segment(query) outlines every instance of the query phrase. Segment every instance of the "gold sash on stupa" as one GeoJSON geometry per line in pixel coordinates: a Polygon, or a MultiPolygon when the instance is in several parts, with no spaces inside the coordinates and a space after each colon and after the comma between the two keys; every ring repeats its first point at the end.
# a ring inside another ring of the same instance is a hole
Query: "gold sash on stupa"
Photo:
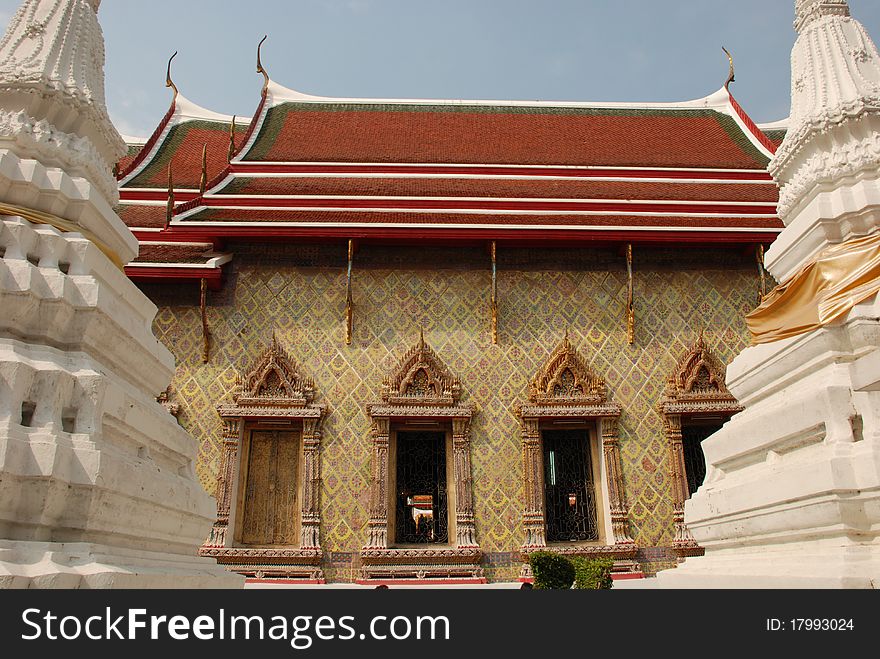
{"type": "Polygon", "coordinates": [[[766,343],[799,335],[825,326],[880,290],[880,232],[828,247],[784,283],[779,285],[764,298],[760,306],[745,317],[754,344],[766,343]]]}

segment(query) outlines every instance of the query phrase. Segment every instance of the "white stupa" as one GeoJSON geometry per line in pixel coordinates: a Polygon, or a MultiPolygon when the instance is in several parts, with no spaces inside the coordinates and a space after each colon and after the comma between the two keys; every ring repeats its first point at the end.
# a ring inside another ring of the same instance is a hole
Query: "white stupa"
{"type": "MultiPolygon", "coordinates": [[[[857,303],[825,327],[744,349],[727,370],[727,385],[745,409],[703,444],[708,468],[705,483],[685,505],[685,521],[698,542],[707,549],[704,557],[688,559],[681,567],[659,574],[658,584],[665,587],[783,587],[880,588],[880,304],[875,293],[857,303]]],[[[796,0],[796,28],[799,34],[792,55],[792,105],[789,132],[769,167],[781,189],[779,214],[786,227],[767,254],[766,267],[784,284],[806,265],[827,253],[829,247],[875,233],[880,225],[880,54],[860,23],[851,18],[847,0],[796,0]]]]}
{"type": "Polygon", "coordinates": [[[174,370],[173,356],[152,335],[151,324],[157,308],[127,279],[121,267],[136,256],[138,242],[112,209],[119,198],[111,167],[124,153],[123,141],[109,120],[104,101],[104,42],[97,15],[100,0],[24,0],[0,43],[0,587],[235,587],[242,581],[195,554],[213,522],[215,506],[194,478],[195,442],[155,399],[169,383],[174,370]]]}

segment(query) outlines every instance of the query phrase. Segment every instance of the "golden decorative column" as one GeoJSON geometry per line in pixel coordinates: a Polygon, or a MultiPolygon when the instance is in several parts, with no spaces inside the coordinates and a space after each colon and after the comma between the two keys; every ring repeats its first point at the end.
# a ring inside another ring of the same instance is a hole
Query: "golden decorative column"
{"type": "Polygon", "coordinates": [[[320,486],[320,464],[321,418],[303,418],[303,491],[301,537],[300,549],[320,549],[320,510],[319,506],[320,486]]]}
{"type": "Polygon", "coordinates": [[[457,544],[459,548],[477,547],[475,529],[469,434],[470,418],[454,418],[453,423],[453,445],[454,461],[453,465],[456,488],[456,526],[457,544]]]}
{"type": "Polygon", "coordinates": [[[683,447],[681,419],[681,415],[669,415],[664,418],[664,425],[670,448],[671,469],[672,483],[674,533],[673,546],[681,556],[690,550],[699,550],[698,546],[684,522],[684,504],[689,495],[686,477],[686,471],[683,447]]]}
{"type": "Polygon", "coordinates": [[[387,486],[389,458],[390,430],[390,419],[386,417],[376,417],[372,432],[373,440],[372,480],[370,494],[370,517],[368,525],[369,535],[367,549],[387,549],[388,523],[387,486]]]}
{"type": "Polygon", "coordinates": [[[625,501],[619,448],[618,421],[617,417],[605,417],[601,421],[603,447],[606,466],[613,539],[615,547],[623,547],[636,544],[629,534],[628,508],[625,501]]]}
{"type": "Polygon", "coordinates": [[[227,536],[229,521],[232,495],[234,488],[235,469],[237,460],[241,425],[240,418],[223,418],[222,438],[223,445],[220,472],[218,477],[216,493],[217,507],[217,518],[205,546],[210,547],[227,547],[227,536]]]}
{"type": "Polygon", "coordinates": [[[523,518],[525,537],[524,547],[546,547],[546,537],[543,492],[543,462],[541,452],[541,440],[539,428],[539,420],[535,418],[524,418],[522,422],[523,452],[523,463],[525,482],[525,507],[523,518]]]}

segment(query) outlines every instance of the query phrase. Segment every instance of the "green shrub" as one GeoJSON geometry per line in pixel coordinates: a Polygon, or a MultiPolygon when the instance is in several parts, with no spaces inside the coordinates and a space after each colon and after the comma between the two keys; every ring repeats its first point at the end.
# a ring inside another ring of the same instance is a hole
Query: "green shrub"
{"type": "Polygon", "coordinates": [[[593,559],[585,557],[574,557],[572,561],[575,571],[575,589],[611,589],[613,584],[611,574],[614,563],[613,559],[607,558],[603,558],[593,559]]]}
{"type": "Polygon", "coordinates": [[[540,551],[529,554],[529,561],[534,577],[534,588],[539,589],[570,589],[575,579],[575,569],[572,563],[565,557],[550,552],[540,551]]]}

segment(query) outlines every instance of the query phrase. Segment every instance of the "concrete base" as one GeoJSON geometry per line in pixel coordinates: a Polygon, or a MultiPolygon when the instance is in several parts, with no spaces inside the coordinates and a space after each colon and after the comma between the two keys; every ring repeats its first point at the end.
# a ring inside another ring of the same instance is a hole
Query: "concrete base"
{"type": "Polygon", "coordinates": [[[212,560],[185,555],[123,549],[87,543],[45,543],[0,540],[0,589],[53,588],[76,589],[132,589],[191,588],[208,589],[229,588],[240,589],[245,581],[243,577],[226,571],[212,560]]]}
{"type": "Polygon", "coordinates": [[[880,588],[880,546],[817,546],[812,543],[795,543],[790,546],[716,553],[697,560],[688,560],[678,568],[658,573],[656,581],[659,588],[772,589],[837,589],[852,588],[869,589],[880,588]]]}

